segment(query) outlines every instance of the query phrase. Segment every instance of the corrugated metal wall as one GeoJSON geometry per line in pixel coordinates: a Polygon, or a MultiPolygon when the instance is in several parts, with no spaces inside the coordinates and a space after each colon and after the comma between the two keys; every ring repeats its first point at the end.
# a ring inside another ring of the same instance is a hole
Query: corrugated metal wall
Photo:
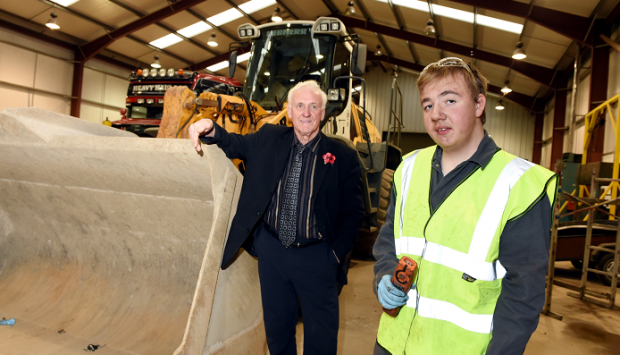
{"type": "MultiPolygon", "coordinates": [[[[578,154],[582,154],[584,149],[585,125],[584,117],[589,111],[589,100],[591,76],[587,75],[579,82],[577,90],[576,107],[576,119],[577,123],[575,129],[574,143],[572,151],[578,154]]],[[[554,99],[546,104],[543,134],[543,140],[544,142],[542,150],[541,165],[545,167],[550,167],[551,151],[551,140],[553,129],[554,99]]],[[[610,98],[620,93],[620,53],[610,49],[610,54],[608,84],[608,90],[607,97],[610,98]]],[[[616,139],[613,130],[613,126],[609,120],[609,114],[606,118],[604,150],[603,162],[613,162],[613,158],[616,139]]],[[[572,82],[569,82],[567,96],[567,101],[565,121],[565,126],[568,127],[571,119],[570,117],[572,82]]],[[[563,151],[568,151],[568,131],[565,131],[564,138],[563,151]]],[[[620,29],[615,34],[616,42],[620,37],[620,29]]],[[[591,64],[591,60],[582,65],[588,68],[591,64]]],[[[618,112],[616,104],[614,115],[618,112]]]]}
{"type": "MultiPolygon", "coordinates": [[[[5,29],[0,28],[0,110],[7,107],[35,107],[70,115],[73,72],[73,51],[5,29]]],[[[129,82],[130,71],[92,58],[85,65],[80,118],[100,124],[107,116],[111,122],[120,119],[120,109],[125,108],[125,99],[129,82]]]]}
{"type": "MultiPolygon", "coordinates": [[[[488,95],[487,100],[487,106],[486,110],[487,118],[485,128],[500,147],[508,152],[529,160],[532,158],[533,140],[535,117],[522,107],[507,100],[503,100],[505,109],[501,111],[494,109],[498,102],[499,97],[488,95]]],[[[391,91],[393,79],[388,73],[384,73],[380,68],[374,68],[364,75],[367,85],[367,109],[373,118],[373,121],[380,131],[386,131],[388,127],[391,91]]],[[[404,132],[425,133],[422,110],[416,83],[418,76],[407,72],[399,72],[398,82],[403,98],[403,116],[404,132]]]]}

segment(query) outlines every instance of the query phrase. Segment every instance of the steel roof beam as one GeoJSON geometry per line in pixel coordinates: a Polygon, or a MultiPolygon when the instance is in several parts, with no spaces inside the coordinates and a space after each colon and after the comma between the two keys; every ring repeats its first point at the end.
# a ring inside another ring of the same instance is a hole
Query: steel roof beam
{"type": "Polygon", "coordinates": [[[283,1],[279,0],[276,0],[277,4],[280,6],[287,12],[295,18],[295,20],[299,20],[299,17],[295,14],[285,5],[283,1]]]}
{"type": "Polygon", "coordinates": [[[413,59],[416,64],[419,62],[419,59],[416,53],[415,52],[414,48],[412,43],[408,41],[405,41],[407,45],[413,59]]]}
{"type": "Polygon", "coordinates": [[[227,3],[238,11],[245,17],[251,20],[256,25],[260,25],[261,23],[250,15],[244,11],[238,6],[233,2],[230,0],[225,0],[226,2],[227,3]]]}
{"type": "Polygon", "coordinates": [[[174,14],[206,1],[207,0],[184,0],[173,4],[169,4],[163,8],[153,13],[143,17],[123,27],[113,30],[109,33],[94,40],[88,43],[82,47],[83,58],[80,59],[83,62],[91,58],[95,55],[118,39],[125,37],[145,27],[158,22],[174,14]]]}
{"type": "Polygon", "coordinates": [[[590,26],[591,18],[571,14],[534,5],[530,7],[530,4],[513,1],[479,0],[451,0],[460,3],[521,17],[538,24],[582,44],[586,46],[591,46],[591,44],[585,42],[584,39],[590,26]]]}
{"type": "Polygon", "coordinates": [[[554,70],[549,68],[521,61],[515,61],[510,57],[506,57],[489,52],[445,41],[440,39],[436,40],[434,38],[421,35],[370,22],[360,20],[346,16],[336,15],[334,16],[341,20],[347,28],[358,28],[396,38],[459,54],[468,57],[474,58],[498,65],[513,69],[530,78],[549,87],[554,75],[554,70]]]}
{"type": "Polygon", "coordinates": [[[403,21],[396,7],[393,3],[393,0],[388,0],[388,4],[391,10],[400,30],[404,30],[405,26],[403,21]]]}
{"type": "Polygon", "coordinates": [[[338,9],[331,0],[322,0],[324,4],[329,10],[332,13],[330,14],[335,14],[339,13],[338,9]]]}

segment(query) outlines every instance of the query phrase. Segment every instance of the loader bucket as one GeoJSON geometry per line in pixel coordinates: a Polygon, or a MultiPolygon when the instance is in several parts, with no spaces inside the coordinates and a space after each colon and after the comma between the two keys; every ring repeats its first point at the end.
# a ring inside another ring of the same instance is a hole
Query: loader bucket
{"type": "Polygon", "coordinates": [[[187,140],[138,138],[130,133],[40,109],[25,108],[0,111],[0,317],[16,320],[14,326],[0,325],[0,354],[22,355],[41,354],[82,354],[87,350],[108,354],[266,354],[266,348],[256,260],[242,252],[227,270],[220,270],[223,249],[242,183],[241,175],[217,147],[204,146],[204,154],[198,155],[187,140]]]}

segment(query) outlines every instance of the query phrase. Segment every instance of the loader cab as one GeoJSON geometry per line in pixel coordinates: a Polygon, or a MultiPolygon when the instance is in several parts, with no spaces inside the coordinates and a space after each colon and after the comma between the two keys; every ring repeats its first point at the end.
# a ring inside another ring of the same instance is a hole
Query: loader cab
{"type": "MultiPolygon", "coordinates": [[[[291,88],[301,81],[315,80],[326,94],[336,77],[350,75],[351,55],[352,46],[346,41],[347,35],[343,25],[339,20],[331,18],[321,18],[316,21],[291,21],[284,23],[272,23],[260,26],[248,24],[239,26],[238,33],[242,40],[252,40],[252,47],[249,58],[243,92],[247,98],[255,102],[267,111],[276,112],[281,110],[291,88]]],[[[337,103],[327,102],[326,116],[342,117],[342,121],[350,122],[351,80],[341,80],[336,83],[336,87],[344,89],[345,101],[337,103]]],[[[348,124],[344,130],[348,136],[348,124]]]]}

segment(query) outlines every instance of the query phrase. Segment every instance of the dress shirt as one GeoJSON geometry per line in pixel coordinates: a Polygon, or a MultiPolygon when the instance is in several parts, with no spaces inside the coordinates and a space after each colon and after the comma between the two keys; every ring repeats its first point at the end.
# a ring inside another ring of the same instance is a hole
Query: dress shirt
{"type": "MultiPolygon", "coordinates": [[[[311,198],[314,185],[314,169],[317,159],[317,150],[321,138],[321,134],[316,134],[318,135],[305,145],[307,149],[302,153],[302,167],[300,175],[300,183],[298,197],[297,226],[297,230],[294,244],[303,245],[323,238],[317,229],[316,217],[314,211],[314,202],[311,198]]],[[[283,204],[285,186],[298,146],[302,144],[295,135],[292,142],[288,160],[265,215],[264,220],[269,226],[271,230],[277,233],[279,220],[278,216],[279,208],[283,204]]]]}

